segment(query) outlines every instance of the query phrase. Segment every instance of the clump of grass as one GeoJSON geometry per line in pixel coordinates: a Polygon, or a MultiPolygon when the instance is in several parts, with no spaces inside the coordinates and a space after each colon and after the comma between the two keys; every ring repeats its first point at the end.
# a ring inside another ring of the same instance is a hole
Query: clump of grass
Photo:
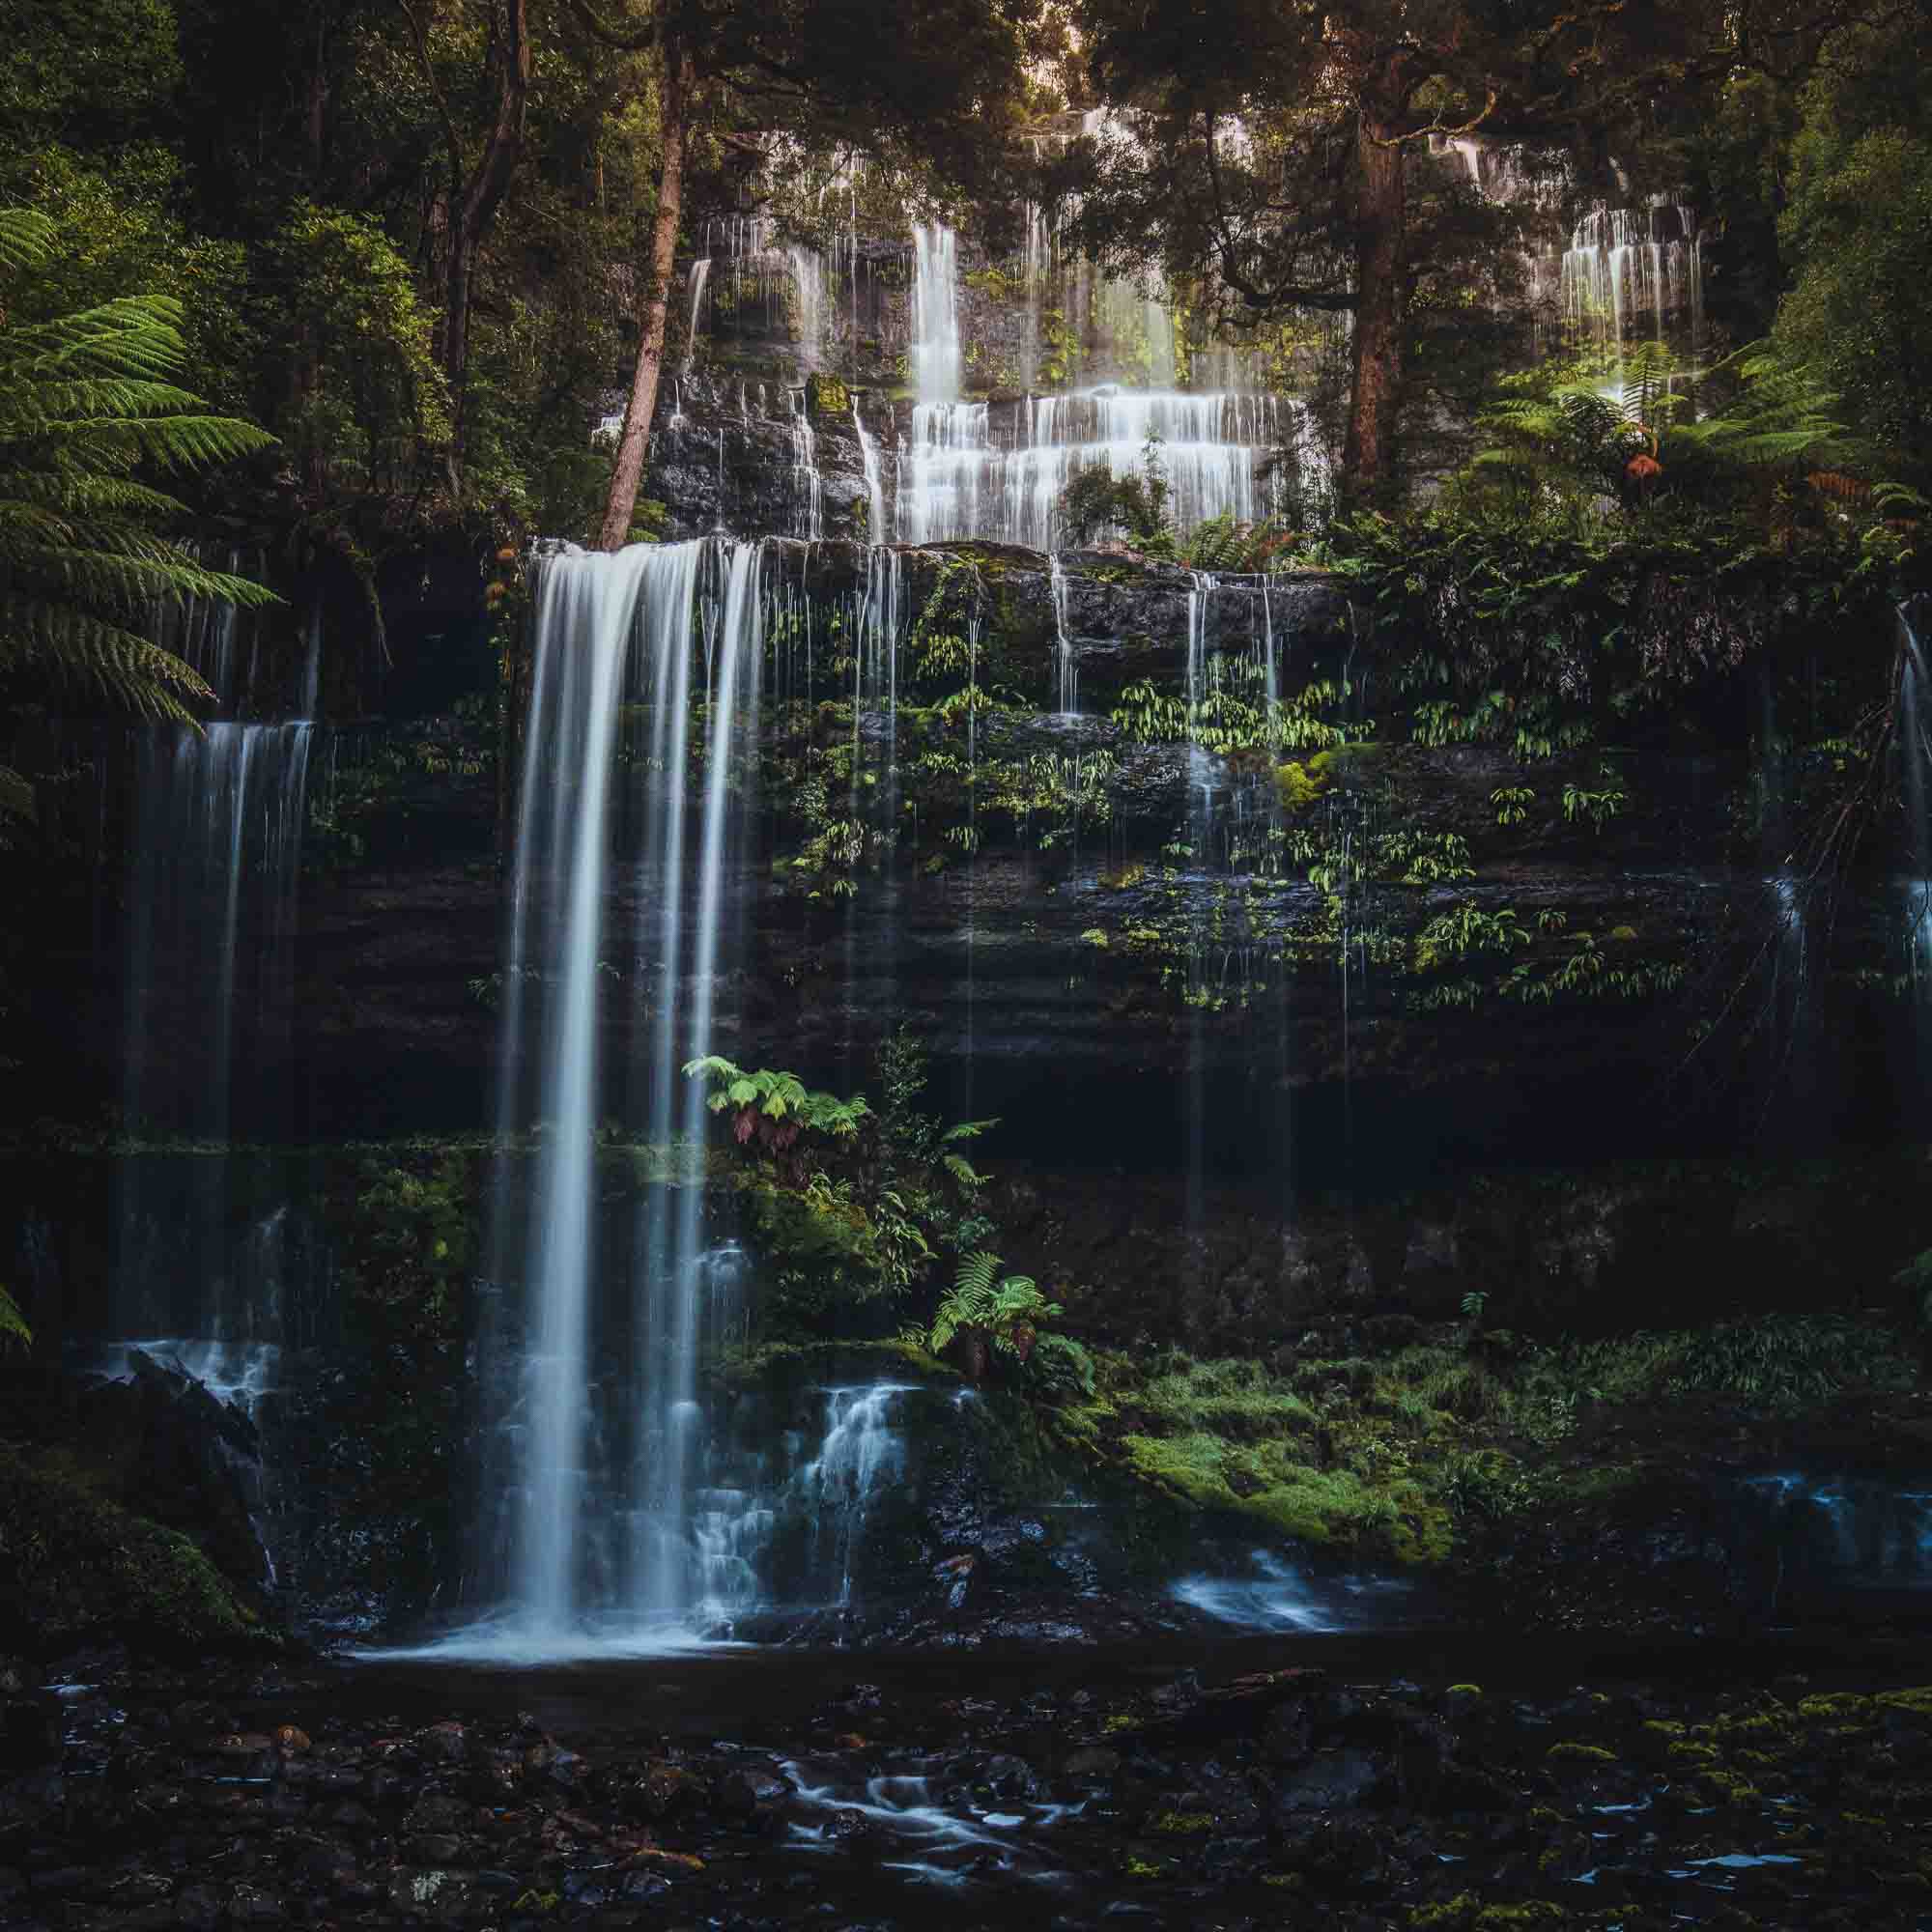
{"type": "Polygon", "coordinates": [[[1319,1418],[1307,1403],[1270,1376],[1260,1364],[1238,1360],[1193,1361],[1183,1358],[1144,1384],[1136,1393],[1135,1402],[1162,1426],[1178,1431],[1205,1430],[1240,1439],[1256,1439],[1293,1433],[1315,1426],[1319,1418]]]}
{"type": "Polygon", "coordinates": [[[1608,1402],[1635,1402],[1690,1393],[1729,1395],[1778,1408],[1799,1406],[1859,1388],[1896,1392],[1916,1385],[1916,1367],[1889,1331],[1836,1316],[1776,1314],[1719,1323],[1703,1330],[1649,1332],[1553,1350],[1532,1365],[1525,1379],[1532,1391],[1556,1386],[1608,1402]]]}

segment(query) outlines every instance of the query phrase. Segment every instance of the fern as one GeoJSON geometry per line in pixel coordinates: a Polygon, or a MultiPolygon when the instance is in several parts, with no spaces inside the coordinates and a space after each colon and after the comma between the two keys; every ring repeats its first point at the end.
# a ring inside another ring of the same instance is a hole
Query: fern
{"type": "Polygon", "coordinates": [[[0,1349],[14,1347],[30,1348],[33,1340],[32,1331],[17,1305],[4,1288],[0,1288],[0,1349]]]}
{"type": "MultiPolygon", "coordinates": [[[[185,514],[181,502],[132,473],[192,469],[255,454],[276,440],[249,423],[207,412],[199,399],[174,382],[188,358],[180,301],[161,295],[126,297],[42,324],[7,323],[12,277],[48,263],[59,240],[53,223],[34,212],[0,208],[0,681],[151,719],[191,722],[191,706],[213,696],[189,666],[138,632],[156,600],[202,598],[253,606],[274,601],[271,592],[244,579],[207,569],[151,526],[185,514]]],[[[32,815],[31,786],[19,773],[0,766],[0,829],[32,815]]]]}
{"type": "Polygon", "coordinates": [[[1822,462],[1855,452],[1851,433],[1835,416],[1840,398],[1807,365],[1785,362],[1765,340],[1744,346],[1717,368],[1737,378],[1741,387],[1726,410],[1702,421],[1674,428],[1673,438],[1744,466],[1773,466],[1806,458],[1822,462]]]}

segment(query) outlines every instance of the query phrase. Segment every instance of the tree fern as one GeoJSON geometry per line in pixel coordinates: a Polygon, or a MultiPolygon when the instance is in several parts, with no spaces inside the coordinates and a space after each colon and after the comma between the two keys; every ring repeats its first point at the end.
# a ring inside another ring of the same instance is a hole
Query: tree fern
{"type": "MultiPolygon", "coordinates": [[[[13,278],[46,263],[57,242],[54,224],[36,213],[0,208],[0,679],[65,704],[98,705],[150,719],[192,721],[190,706],[213,696],[190,666],[142,634],[156,601],[197,598],[254,606],[273,601],[272,593],[248,580],[206,568],[153,526],[186,514],[178,499],[136,477],[137,469],[179,472],[259,452],[275,440],[245,422],[213,413],[174,381],[186,361],[180,302],[164,295],[125,297],[44,324],[7,324],[13,278]]],[[[32,788],[19,773],[0,768],[0,838],[33,811],[32,788]]]]}
{"type": "Polygon", "coordinates": [[[1739,390],[1723,411],[1699,422],[1676,427],[1673,437],[1746,467],[1773,466],[1804,459],[1833,462],[1857,453],[1851,432],[1835,417],[1840,399],[1807,364],[1787,362],[1763,340],[1740,349],[1717,369],[1737,378],[1739,390]]]}

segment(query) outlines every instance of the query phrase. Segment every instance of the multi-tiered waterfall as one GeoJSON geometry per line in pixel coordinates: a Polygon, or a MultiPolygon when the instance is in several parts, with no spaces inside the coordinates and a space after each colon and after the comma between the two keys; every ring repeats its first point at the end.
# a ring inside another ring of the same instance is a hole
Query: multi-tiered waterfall
{"type": "MultiPolygon", "coordinates": [[[[1154,463],[1170,484],[1169,513],[1181,530],[1221,515],[1254,522],[1275,509],[1275,494],[1264,470],[1283,446],[1311,450],[1305,414],[1298,405],[1269,393],[1190,392],[1104,384],[1062,394],[1031,395],[1006,403],[961,402],[956,251],[951,230],[916,230],[913,362],[920,395],[899,453],[896,535],[913,544],[976,537],[1051,550],[1061,547],[1056,509],[1061,494],[1079,473],[1098,469],[1119,478],[1154,463]]],[[[1135,307],[1159,309],[1135,297],[1135,307]]]]}

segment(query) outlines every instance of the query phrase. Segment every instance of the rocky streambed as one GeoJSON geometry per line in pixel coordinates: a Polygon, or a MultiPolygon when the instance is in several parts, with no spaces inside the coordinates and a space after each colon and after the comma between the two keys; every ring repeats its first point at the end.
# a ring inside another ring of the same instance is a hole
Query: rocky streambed
{"type": "Polygon", "coordinates": [[[1130,1650],[871,1657],[845,1652],[697,1651],[619,1664],[500,1671],[383,1664],[140,1670],[113,1651],[75,1661],[66,1680],[42,1687],[9,1667],[0,1826],[0,1918],[17,1927],[217,1928],[259,1924],[493,1926],[1096,1925],[1427,1927],[1915,1927],[1932,1924],[1932,1698],[1910,1629],[1845,1640],[1610,1651],[1463,1636],[1138,1645],[1130,1650]]]}

